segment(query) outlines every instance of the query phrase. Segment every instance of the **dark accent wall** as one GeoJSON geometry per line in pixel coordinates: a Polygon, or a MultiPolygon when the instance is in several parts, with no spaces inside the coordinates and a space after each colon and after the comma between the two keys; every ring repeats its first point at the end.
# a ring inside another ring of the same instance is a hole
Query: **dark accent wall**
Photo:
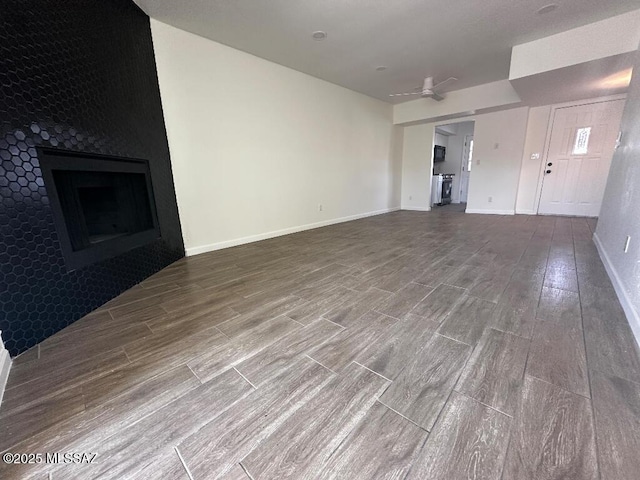
{"type": "Polygon", "coordinates": [[[41,341],[182,256],[184,252],[156,71],[149,20],[130,0],[0,0],[0,328],[7,350],[14,356],[41,341]],[[149,161],[161,235],[161,239],[114,258],[73,271],[66,268],[40,168],[36,146],[144,159],[149,161]]]}

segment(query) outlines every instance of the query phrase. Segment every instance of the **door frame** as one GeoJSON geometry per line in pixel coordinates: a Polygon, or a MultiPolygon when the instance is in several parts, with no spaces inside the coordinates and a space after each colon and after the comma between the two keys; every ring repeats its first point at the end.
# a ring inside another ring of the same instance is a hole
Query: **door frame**
{"type": "Polygon", "coordinates": [[[627,93],[615,95],[562,103],[551,105],[551,109],[548,122],[542,158],[540,165],[536,190],[534,209],[535,215],[540,215],[539,210],[542,194],[542,190],[544,179],[544,171],[548,161],[551,139],[551,135],[555,120],[556,111],[560,109],[595,104],[600,103],[604,103],[627,99],[627,93]]]}
{"type": "MultiPolygon", "coordinates": [[[[465,135],[465,137],[463,149],[463,153],[460,171],[459,173],[460,177],[459,185],[459,189],[458,196],[459,194],[460,203],[462,203],[462,177],[465,166],[465,162],[465,157],[467,153],[467,143],[469,140],[469,138],[473,139],[475,135],[475,121],[474,124],[474,133],[470,135],[465,135]]],[[[468,197],[470,178],[470,171],[467,170],[467,183],[466,187],[467,193],[466,191],[467,196],[464,203],[468,203],[468,197]]],[[[466,162],[468,164],[468,159],[467,157],[466,162]]],[[[469,151],[471,151],[470,146],[469,147],[469,151]]]]}

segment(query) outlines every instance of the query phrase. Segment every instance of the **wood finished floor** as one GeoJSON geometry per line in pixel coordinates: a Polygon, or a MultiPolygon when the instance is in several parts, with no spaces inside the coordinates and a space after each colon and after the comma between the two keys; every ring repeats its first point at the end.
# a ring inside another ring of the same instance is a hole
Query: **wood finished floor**
{"type": "Polygon", "coordinates": [[[172,265],[15,359],[0,411],[0,451],[18,453],[97,452],[96,462],[88,465],[48,464],[0,465],[0,479],[107,479],[320,479],[637,480],[640,467],[640,359],[635,341],[591,239],[595,221],[577,218],[467,215],[446,207],[430,213],[397,212],[184,259],[172,265]]]}

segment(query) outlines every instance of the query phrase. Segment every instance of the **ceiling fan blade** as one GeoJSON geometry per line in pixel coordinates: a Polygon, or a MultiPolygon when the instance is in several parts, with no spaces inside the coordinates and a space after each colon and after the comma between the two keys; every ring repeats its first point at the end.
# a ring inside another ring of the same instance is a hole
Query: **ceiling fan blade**
{"type": "Polygon", "coordinates": [[[408,93],[403,93],[391,94],[389,95],[390,97],[399,96],[419,95],[422,93],[420,92],[410,92],[412,93],[406,92],[408,93]]]}
{"type": "Polygon", "coordinates": [[[429,98],[431,98],[438,102],[443,100],[445,98],[444,96],[434,92],[430,95],[429,94],[429,98]]]}
{"type": "Polygon", "coordinates": [[[455,77],[450,77],[440,82],[432,87],[432,89],[435,89],[447,83],[459,80],[455,77]]]}

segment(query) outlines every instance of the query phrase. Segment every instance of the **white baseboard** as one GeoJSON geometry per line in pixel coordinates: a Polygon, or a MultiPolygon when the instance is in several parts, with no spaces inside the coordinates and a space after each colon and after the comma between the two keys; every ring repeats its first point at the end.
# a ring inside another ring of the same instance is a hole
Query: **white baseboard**
{"type": "Polygon", "coordinates": [[[484,214],[505,215],[515,215],[515,210],[501,210],[479,209],[471,209],[467,208],[464,213],[479,214],[484,214]]]}
{"type": "Polygon", "coordinates": [[[517,214],[526,215],[537,215],[537,212],[533,210],[522,210],[516,209],[515,213],[517,214]]]}
{"type": "Polygon", "coordinates": [[[0,336],[0,403],[1,403],[3,395],[7,382],[12,361],[7,350],[5,349],[0,336]]]}
{"type": "Polygon", "coordinates": [[[192,256],[212,251],[228,248],[267,239],[290,234],[336,224],[391,212],[400,210],[400,206],[391,208],[328,220],[320,222],[293,227],[235,239],[196,247],[186,248],[185,250],[186,256],[192,256]]]}
{"type": "Polygon", "coordinates": [[[640,312],[636,311],[627,293],[623,283],[598,236],[594,232],[593,239],[605,268],[610,278],[618,298],[622,306],[637,343],[640,347],[640,312]]]}
{"type": "Polygon", "coordinates": [[[430,207],[412,207],[405,206],[401,207],[401,210],[412,211],[417,211],[428,212],[432,210],[432,208],[430,207]]]}

